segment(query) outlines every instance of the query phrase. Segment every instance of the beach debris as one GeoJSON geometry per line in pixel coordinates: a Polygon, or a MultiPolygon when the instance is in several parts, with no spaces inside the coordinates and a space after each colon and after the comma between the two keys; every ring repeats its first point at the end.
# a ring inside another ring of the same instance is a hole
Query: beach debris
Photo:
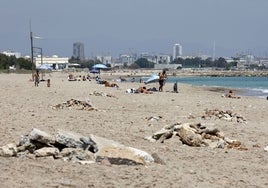
{"type": "Polygon", "coordinates": [[[146,116],[147,121],[157,121],[161,119],[163,117],[161,116],[150,116],[148,119],[146,116]]]}
{"type": "Polygon", "coordinates": [[[92,106],[94,105],[92,105],[90,100],[86,100],[82,101],[82,100],[71,99],[63,103],[52,106],[52,109],[64,109],[64,108],[80,110],[88,110],[86,111],[98,110],[92,106]]]}
{"type": "Polygon", "coordinates": [[[77,162],[81,164],[89,164],[98,162],[102,164],[117,165],[147,165],[154,162],[154,157],[144,151],[131,147],[126,146],[115,141],[93,135],[92,134],[87,137],[77,133],[59,130],[54,134],[56,135],[51,135],[45,132],[35,128],[33,128],[29,134],[21,136],[20,140],[18,144],[11,143],[4,146],[0,147],[0,156],[5,157],[26,157],[30,158],[47,157],[55,159],[61,159],[67,161],[77,162]]]}
{"type": "Polygon", "coordinates": [[[267,145],[264,149],[264,151],[268,152],[268,147],[267,145]]]}
{"type": "Polygon", "coordinates": [[[99,92],[95,91],[88,94],[91,95],[98,96],[107,97],[111,97],[116,98],[114,95],[105,93],[103,92],[99,92]]]}
{"type": "Polygon", "coordinates": [[[224,110],[215,109],[211,110],[207,109],[205,110],[205,114],[200,117],[203,119],[209,119],[213,117],[215,117],[219,119],[222,119],[228,121],[234,121],[238,123],[245,123],[246,121],[246,119],[242,116],[235,113],[230,110],[222,111],[224,110]]]}
{"type": "Polygon", "coordinates": [[[151,136],[145,137],[145,139],[150,141],[151,142],[157,142],[164,143],[164,141],[173,137],[178,136],[181,142],[186,145],[196,147],[200,147],[207,146],[213,148],[225,148],[241,150],[247,150],[247,148],[243,146],[242,146],[241,142],[240,142],[236,140],[232,140],[224,136],[224,135],[219,129],[212,127],[207,127],[207,126],[200,123],[174,123],[176,124],[166,126],[159,131],[155,133],[151,136]]]}

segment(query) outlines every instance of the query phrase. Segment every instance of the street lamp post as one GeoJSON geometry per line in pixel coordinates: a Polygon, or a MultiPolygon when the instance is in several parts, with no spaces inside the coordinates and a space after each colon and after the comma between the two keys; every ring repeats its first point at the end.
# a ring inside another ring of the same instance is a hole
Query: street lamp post
{"type": "MultiPolygon", "coordinates": [[[[33,38],[39,39],[43,39],[40,37],[33,36],[33,32],[31,30],[31,21],[30,23],[30,36],[31,50],[31,56],[32,70],[32,80],[34,80],[34,48],[37,48],[33,46],[33,38]]],[[[42,53],[42,48],[41,51],[42,53]]]]}

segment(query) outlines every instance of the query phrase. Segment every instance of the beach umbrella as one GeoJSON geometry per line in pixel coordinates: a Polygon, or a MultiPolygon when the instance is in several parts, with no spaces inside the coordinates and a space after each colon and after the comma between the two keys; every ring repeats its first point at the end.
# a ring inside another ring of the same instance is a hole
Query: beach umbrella
{"type": "Polygon", "coordinates": [[[98,73],[100,74],[100,70],[103,69],[108,69],[108,67],[106,65],[102,64],[97,64],[92,67],[92,68],[99,71],[98,73]]]}
{"type": "Polygon", "coordinates": [[[46,64],[43,64],[41,65],[36,67],[37,70],[50,70],[51,72],[52,68],[50,65],[46,64]]]}
{"type": "Polygon", "coordinates": [[[97,64],[92,67],[94,69],[107,69],[108,67],[106,65],[102,64],[97,64]]]}
{"type": "Polygon", "coordinates": [[[144,83],[146,84],[153,83],[159,81],[159,76],[156,74],[154,74],[150,76],[144,83]]]}

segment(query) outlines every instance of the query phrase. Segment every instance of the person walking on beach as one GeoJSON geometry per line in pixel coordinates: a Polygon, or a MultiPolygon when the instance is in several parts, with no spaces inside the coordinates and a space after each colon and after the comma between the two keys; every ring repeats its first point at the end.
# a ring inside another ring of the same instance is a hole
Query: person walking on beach
{"type": "Polygon", "coordinates": [[[34,83],[37,88],[40,80],[39,72],[38,69],[34,75],[34,83]]]}
{"type": "Polygon", "coordinates": [[[159,92],[162,92],[163,91],[163,87],[165,83],[165,81],[167,77],[166,71],[164,70],[160,73],[159,74],[159,92]]]}

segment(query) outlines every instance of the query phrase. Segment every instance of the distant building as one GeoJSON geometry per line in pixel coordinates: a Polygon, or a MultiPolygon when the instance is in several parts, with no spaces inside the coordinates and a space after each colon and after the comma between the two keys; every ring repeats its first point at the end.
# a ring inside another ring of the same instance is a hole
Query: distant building
{"type": "Polygon", "coordinates": [[[100,55],[95,58],[100,61],[102,63],[107,65],[108,64],[112,64],[112,56],[110,55],[106,55],[102,56],[100,55]]]}
{"type": "Polygon", "coordinates": [[[132,55],[125,54],[121,54],[119,57],[119,62],[118,60],[117,66],[119,64],[123,65],[127,65],[128,66],[134,63],[136,59],[136,57],[132,55]]]}
{"type": "Polygon", "coordinates": [[[160,54],[156,56],[156,64],[160,64],[158,63],[163,64],[169,64],[171,61],[171,59],[170,55],[162,54],[160,54]]]}
{"type": "Polygon", "coordinates": [[[34,62],[36,66],[37,67],[41,65],[42,64],[50,65],[54,69],[56,70],[61,69],[68,68],[68,62],[69,58],[67,57],[59,57],[56,55],[51,56],[53,57],[41,57],[41,55],[38,55],[38,56],[34,58],[34,62]]]}
{"type": "Polygon", "coordinates": [[[73,57],[79,59],[79,60],[83,60],[85,59],[84,52],[84,44],[80,42],[77,42],[73,44],[73,57]]]}
{"type": "Polygon", "coordinates": [[[152,54],[150,54],[146,52],[140,54],[140,58],[144,58],[148,60],[149,62],[153,62],[156,63],[157,61],[157,56],[156,56],[152,54]]]}
{"type": "Polygon", "coordinates": [[[180,44],[176,43],[175,45],[174,43],[173,50],[173,60],[177,59],[177,58],[182,56],[182,46],[180,44]]]}

